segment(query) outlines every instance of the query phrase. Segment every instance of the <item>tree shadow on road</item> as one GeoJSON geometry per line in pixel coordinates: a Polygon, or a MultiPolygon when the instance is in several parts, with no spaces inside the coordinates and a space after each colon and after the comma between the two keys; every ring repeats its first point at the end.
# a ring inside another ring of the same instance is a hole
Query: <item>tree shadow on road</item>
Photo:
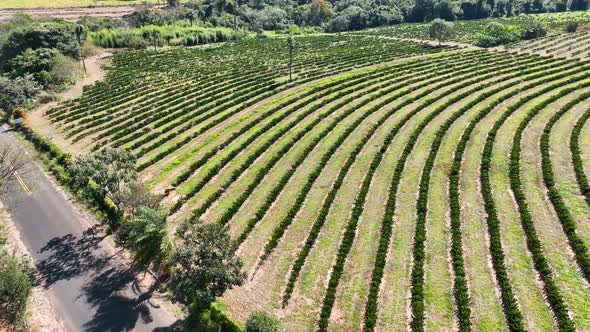
{"type": "Polygon", "coordinates": [[[110,331],[115,332],[132,330],[140,320],[144,324],[148,324],[154,320],[149,308],[158,308],[150,302],[154,289],[143,292],[135,285],[136,281],[137,271],[121,264],[99,249],[101,242],[107,237],[101,234],[97,226],[85,230],[80,238],[70,234],[52,239],[39,251],[47,256],[37,264],[37,284],[47,288],[60,281],[83,277],[84,283],[78,294],[78,299],[86,302],[95,308],[93,317],[83,325],[85,331],[110,331]]]}
{"type": "Polygon", "coordinates": [[[98,256],[94,251],[98,248],[100,243],[106,236],[100,234],[97,226],[93,226],[83,232],[82,237],[78,238],[71,234],[69,234],[51,239],[39,252],[47,256],[36,265],[38,273],[37,283],[47,288],[59,281],[75,278],[88,271],[95,270],[101,270],[106,266],[111,257],[105,256],[98,256]]]}
{"type": "Polygon", "coordinates": [[[111,266],[97,273],[83,286],[82,294],[91,305],[96,308],[96,313],[92,319],[84,325],[86,331],[127,331],[132,330],[140,319],[143,323],[147,324],[153,321],[150,311],[150,305],[149,300],[153,294],[150,292],[138,294],[132,291],[130,286],[136,281],[136,274],[134,270],[120,266],[111,266]]]}

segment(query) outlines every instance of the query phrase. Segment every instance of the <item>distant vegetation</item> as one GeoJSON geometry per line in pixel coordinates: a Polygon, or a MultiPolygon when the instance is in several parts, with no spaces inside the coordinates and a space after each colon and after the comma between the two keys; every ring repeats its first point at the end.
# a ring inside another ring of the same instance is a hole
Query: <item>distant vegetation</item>
{"type": "MultiPolygon", "coordinates": [[[[479,20],[459,21],[454,23],[454,32],[450,39],[457,42],[481,44],[481,46],[492,46],[542,37],[546,34],[559,34],[564,32],[567,26],[590,25],[590,12],[572,12],[570,13],[555,13],[535,15],[521,15],[513,17],[493,18],[479,20]]],[[[359,33],[383,36],[393,36],[403,38],[433,39],[429,33],[430,24],[422,23],[415,23],[368,30],[359,33]]]]}
{"type": "Polygon", "coordinates": [[[153,4],[164,3],[165,0],[4,0],[0,2],[0,9],[11,8],[59,8],[76,7],[99,6],[113,6],[136,5],[147,3],[153,4]]]}

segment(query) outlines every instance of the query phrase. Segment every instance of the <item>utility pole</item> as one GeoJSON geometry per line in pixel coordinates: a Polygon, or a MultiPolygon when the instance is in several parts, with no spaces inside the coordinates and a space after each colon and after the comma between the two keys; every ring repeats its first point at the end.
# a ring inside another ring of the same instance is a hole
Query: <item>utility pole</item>
{"type": "Polygon", "coordinates": [[[84,31],[84,26],[80,24],[78,24],[75,30],[76,34],[80,49],[81,49],[81,58],[83,66],[84,72],[86,73],[87,71],[85,63],[84,55],[82,54],[81,43],[81,37],[84,31]]]}
{"type": "Polygon", "coordinates": [[[293,80],[292,79],[292,64],[293,48],[293,39],[291,35],[288,36],[289,55],[289,81],[293,80]]]}

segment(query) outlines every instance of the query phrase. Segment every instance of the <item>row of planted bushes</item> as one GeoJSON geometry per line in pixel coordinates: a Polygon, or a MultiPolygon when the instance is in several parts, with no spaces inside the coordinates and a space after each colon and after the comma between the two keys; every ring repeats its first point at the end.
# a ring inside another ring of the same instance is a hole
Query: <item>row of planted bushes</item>
{"type": "MultiPolygon", "coordinates": [[[[451,182],[455,181],[455,187],[450,186],[451,208],[451,224],[452,228],[451,255],[455,280],[454,281],[454,294],[460,331],[468,331],[471,329],[468,287],[465,275],[464,264],[462,252],[460,221],[460,211],[458,181],[458,172],[460,168],[460,158],[458,162],[450,172],[455,172],[455,176],[451,173],[451,182]]],[[[430,186],[430,175],[433,168],[437,153],[445,135],[448,130],[456,120],[479,103],[492,96],[498,93],[521,83],[521,80],[517,80],[481,94],[477,97],[462,107],[449,118],[445,122],[437,131],[434,139],[431,145],[431,149],[425,165],[421,180],[417,211],[418,211],[418,225],[425,225],[428,208],[428,193],[430,186]]],[[[503,78],[502,81],[509,80],[537,71],[537,68],[530,69],[530,60],[525,62],[525,66],[520,65],[521,71],[503,78]]],[[[499,98],[491,104],[478,113],[477,117],[481,118],[492,110],[494,106],[499,104],[499,100],[504,100],[504,98],[499,98]]],[[[542,64],[551,60],[544,60],[538,61],[535,59],[536,64],[542,64]]],[[[493,82],[490,84],[495,84],[498,82],[493,82]]],[[[420,280],[424,276],[417,278],[420,280]]],[[[484,87],[491,85],[487,84],[484,87]]]]}
{"type": "MultiPolygon", "coordinates": [[[[135,139],[141,137],[145,132],[136,130],[144,127],[148,124],[155,127],[166,124],[166,126],[157,131],[154,131],[131,144],[131,149],[136,149],[155,138],[173,129],[178,129],[177,132],[182,132],[189,129],[205,120],[209,119],[214,111],[222,109],[224,106],[229,107],[237,105],[241,102],[246,100],[251,96],[256,94],[259,89],[264,89],[274,85],[269,81],[260,81],[256,80],[251,82],[249,87],[220,99],[216,99],[212,95],[209,103],[205,103],[205,100],[195,103],[187,102],[172,108],[172,114],[164,113],[165,114],[158,113],[153,117],[160,120],[155,123],[150,123],[143,121],[141,126],[123,127],[118,128],[123,130],[116,136],[120,138],[111,145],[117,147],[130,142],[135,139]],[[202,104],[206,107],[199,108],[202,104]],[[178,124],[183,124],[180,128],[178,124]]],[[[177,135],[177,133],[171,133],[148,146],[143,148],[137,153],[139,158],[152,150],[160,146],[177,135]]],[[[151,158],[150,161],[140,165],[140,169],[147,167],[161,158],[151,158]]]]}
{"type": "MultiPolygon", "coordinates": [[[[215,119],[175,144],[151,156],[151,158],[138,166],[140,170],[144,169],[172,153],[195,138],[212,128],[226,120],[230,117],[266,98],[275,94],[280,84],[268,84],[260,89],[264,91],[254,91],[249,94],[228,102],[225,108],[230,108],[230,110],[221,116],[215,119]]],[[[143,156],[154,149],[162,145],[186,131],[191,129],[197,123],[209,118],[210,116],[206,115],[190,122],[178,128],[178,123],[172,124],[163,130],[155,131],[134,142],[131,147],[134,150],[154,138],[159,137],[163,132],[176,127],[180,130],[162,137],[150,145],[139,150],[138,156],[143,156]]]]}
{"type": "MultiPolygon", "coordinates": [[[[293,166],[285,173],[274,187],[266,198],[264,203],[255,213],[253,218],[249,220],[246,227],[237,240],[239,244],[247,237],[258,221],[262,219],[274,202],[297,169],[298,165],[302,164],[309,154],[320,141],[324,137],[333,129],[336,124],[335,123],[318,135],[304,151],[303,153],[298,156],[297,160],[293,162],[293,166]]],[[[356,97],[350,96],[336,105],[332,106],[330,112],[338,109],[348,104],[352,100],[358,98],[358,93],[356,97]]],[[[431,63],[426,67],[417,67],[418,63],[404,68],[404,72],[412,68],[420,68],[421,72],[413,73],[414,77],[433,67],[431,63]]],[[[219,221],[224,223],[230,220],[234,213],[228,212],[227,211],[219,221]]],[[[335,100],[347,96],[351,91],[342,91],[329,100],[335,100]]],[[[361,94],[371,93],[382,88],[382,84],[362,92],[361,94]]],[[[241,206],[242,202],[236,201],[231,210],[236,210],[241,206]]],[[[273,160],[278,159],[284,154],[281,152],[273,160]]],[[[389,80],[389,77],[382,77],[379,81],[389,80]]],[[[252,183],[251,186],[256,187],[257,183],[252,183]]],[[[358,91],[360,88],[356,87],[354,90],[358,91]]],[[[344,118],[339,117],[338,122],[344,118]]],[[[403,86],[398,85],[395,89],[403,86]]],[[[409,85],[412,81],[405,83],[409,85]]],[[[245,199],[243,195],[239,198],[245,199]]],[[[403,80],[403,76],[398,78],[403,80]]],[[[363,87],[368,85],[363,83],[363,87]]],[[[390,87],[389,91],[394,91],[390,87]]],[[[306,133],[308,130],[304,130],[306,133]]]]}
{"type": "Polygon", "coordinates": [[[588,179],[585,174],[579,141],[581,136],[582,129],[590,118],[590,109],[583,114],[583,115],[576,123],[572,131],[570,138],[570,148],[572,155],[572,161],[574,169],[577,182],[580,189],[581,194],[584,195],[587,205],[590,206],[590,185],[588,179]]]}
{"type": "MultiPolygon", "coordinates": [[[[261,155],[271,147],[290,130],[294,128],[308,116],[326,105],[343,97],[353,91],[362,89],[375,83],[384,81],[399,73],[399,72],[381,77],[376,81],[370,81],[375,75],[367,76],[339,85],[335,88],[328,89],[308,99],[294,105],[284,113],[259,130],[248,140],[248,144],[240,145],[240,152],[256,139],[294,112],[318,100],[322,101],[314,104],[281,129],[273,133],[270,139],[254,151],[248,159],[237,169],[233,171],[228,181],[223,184],[221,188],[207,198],[201,206],[193,211],[193,217],[197,218],[222,195],[237,178],[261,155]],[[326,99],[320,99],[336,92],[336,94],[326,99]],[[352,86],[352,89],[341,90],[352,86]]],[[[289,140],[287,145],[283,146],[279,152],[275,153],[271,159],[265,163],[263,168],[257,171],[254,179],[224,213],[218,222],[226,224],[272,168],[286,154],[307,134],[311,132],[320,122],[344,105],[341,101],[340,107],[332,107],[327,111],[321,114],[289,140]]],[[[320,141],[316,138],[304,151],[292,165],[300,165],[316,144],[320,141]]],[[[289,168],[288,173],[293,174],[296,168],[296,166],[289,168]]],[[[284,176],[278,183],[286,184],[288,180],[283,181],[284,176]]],[[[304,96],[299,96],[295,100],[301,100],[304,96]]]]}
{"type": "MultiPolygon", "coordinates": [[[[373,159],[365,176],[362,183],[361,188],[356,198],[352,209],[351,216],[348,222],[339,247],[337,257],[332,269],[327,289],[326,289],[318,323],[318,331],[327,331],[330,316],[335,299],[336,291],[338,285],[342,274],[347,257],[353,244],[359,220],[363,212],[366,199],[373,177],[377,168],[380,164],[387,147],[383,145],[373,159]]],[[[354,161],[361,153],[365,145],[370,139],[381,125],[386,121],[388,117],[382,117],[378,122],[374,124],[366,134],[361,143],[357,145],[351,153],[348,164],[352,165],[354,161]]]]}
{"type": "MultiPolygon", "coordinates": [[[[300,84],[311,81],[318,76],[314,76],[303,80],[286,85],[282,84],[272,84],[271,86],[267,86],[262,90],[267,91],[259,95],[255,92],[248,96],[241,98],[241,101],[245,102],[241,107],[222,119],[216,120],[214,124],[209,125],[205,128],[187,138],[179,145],[172,146],[156,155],[140,166],[140,170],[156,162],[165,156],[171,153],[184,144],[200,134],[223,121],[228,117],[242,110],[247,107],[252,105],[280,91],[283,91],[300,84]],[[257,97],[251,101],[247,99],[253,96],[257,97]]],[[[160,139],[148,147],[141,149],[138,154],[141,156],[147,153],[157,147],[163,144],[178,134],[174,133],[160,139]]],[[[158,137],[162,133],[155,132],[145,136],[140,140],[134,143],[130,148],[135,149],[154,138],[158,137]]],[[[192,174],[192,171],[187,171],[180,176],[175,182],[176,185],[185,180],[192,174]]],[[[179,132],[183,132],[191,128],[193,124],[190,123],[180,128],[179,132]]],[[[240,103],[229,97],[225,99],[234,101],[229,106],[235,106],[240,103]]],[[[175,127],[175,124],[164,128],[163,132],[175,127]]],[[[194,165],[190,165],[189,169],[194,168],[194,165]]]]}
{"type": "MultiPolygon", "coordinates": [[[[247,187],[225,212],[219,222],[224,223],[230,220],[251,193],[275,164],[301,139],[325,118],[347,104],[351,97],[350,92],[359,91],[368,87],[372,88],[356,94],[357,98],[364,94],[371,93],[380,89],[394,78],[399,79],[400,75],[420,66],[417,62],[411,65],[400,65],[389,67],[385,70],[358,75],[324,85],[295,98],[296,101],[309,96],[323,88],[336,86],[299,103],[294,106],[277,120],[263,128],[272,127],[293,112],[304,106],[336,92],[336,94],[313,105],[283,129],[273,134],[272,139],[256,150],[253,154],[258,157],[271,146],[289,130],[294,127],[304,118],[328,104],[346,96],[346,99],[331,107],[289,141],[287,145],[282,148],[280,152],[276,153],[270,161],[266,162],[264,168],[258,171],[255,177],[255,181],[251,183],[247,187]],[[383,83],[378,85],[375,83],[383,83]]],[[[271,192],[276,192],[276,198],[300,164],[305,160],[307,156],[319,142],[323,138],[333,129],[324,129],[320,134],[293,163],[294,166],[290,168],[271,192]]],[[[197,209],[192,212],[196,219],[234,182],[230,180],[219,190],[197,209]]],[[[257,212],[255,222],[261,219],[272,204],[274,198],[267,197],[265,204],[257,212]]],[[[249,165],[243,165],[238,172],[231,176],[235,180],[249,165]]],[[[280,105],[276,109],[282,109],[284,104],[289,104],[290,100],[280,105]]],[[[256,138],[264,132],[258,130],[255,134],[256,138]]],[[[338,122],[345,117],[338,117],[338,122]]],[[[329,127],[334,128],[337,123],[329,127]]]]}
{"type": "MultiPolygon", "coordinates": [[[[556,83],[520,99],[517,103],[510,106],[494,124],[487,137],[483,152],[480,174],[481,189],[487,215],[488,232],[490,236],[490,252],[497,280],[500,287],[505,316],[511,330],[524,331],[523,318],[513,293],[505,263],[505,256],[502,248],[500,230],[500,223],[491,188],[490,173],[494,142],[500,128],[514,112],[531,100],[563,85],[563,83],[556,83]]],[[[538,238],[531,222],[528,222],[520,216],[527,239],[527,246],[532,254],[535,268],[544,282],[544,292],[558,321],[558,325],[566,330],[571,330],[573,322],[569,319],[562,297],[554,283],[551,272],[543,255],[538,238]]],[[[548,77],[536,85],[551,82],[557,78],[548,77]]],[[[559,78],[565,77],[572,74],[571,71],[562,74],[559,78]]]]}
{"type": "MultiPolygon", "coordinates": [[[[353,213],[339,249],[339,256],[333,268],[329,286],[326,292],[319,323],[320,329],[326,329],[333,304],[336,290],[340,276],[344,267],[345,260],[354,239],[358,217],[353,213]]],[[[429,104],[433,103],[439,98],[430,98],[426,103],[417,108],[415,111],[406,116],[390,134],[387,140],[392,140],[404,123],[410,119],[413,115],[422,110],[429,104]]],[[[411,151],[411,147],[407,145],[399,160],[396,168],[401,179],[401,171],[407,157],[411,151]]],[[[370,172],[374,171],[373,167],[376,168],[386,150],[386,146],[382,146],[378,154],[373,161],[378,164],[372,164],[370,172]]],[[[451,89],[447,93],[451,93],[473,84],[480,80],[479,79],[465,82],[451,89]]],[[[361,191],[355,202],[355,208],[359,202],[361,213],[366,192],[361,189],[361,191]]],[[[362,188],[368,189],[371,179],[366,175],[362,188]]],[[[370,325],[374,326],[375,317],[368,317],[370,325]]],[[[452,99],[462,99],[467,94],[462,95],[452,99]]],[[[446,107],[443,105],[437,109],[441,111],[446,107]]],[[[369,312],[377,312],[369,309],[369,312]]],[[[383,226],[388,226],[385,222],[383,226]]],[[[379,269],[374,269],[375,272],[379,269]]]]}
{"type": "MultiPolygon", "coordinates": [[[[362,75],[350,77],[343,80],[334,81],[312,89],[300,95],[286,101],[274,107],[262,117],[241,128],[225,141],[213,149],[213,152],[220,150],[253,128],[265,117],[283,109],[295,101],[299,101],[279,116],[275,118],[258,130],[211,170],[205,178],[209,179],[215,175],[215,171],[221,169],[232,159],[265,133],[273,128],[283,120],[303,107],[317,101],[319,99],[345,88],[356,85],[361,88],[369,85],[368,80],[376,75],[373,73],[366,73],[362,75]]],[[[326,99],[322,99],[297,117],[282,129],[274,133],[271,138],[245,161],[240,168],[232,172],[230,181],[226,182],[222,188],[209,197],[201,207],[193,211],[194,218],[199,217],[209,205],[213,203],[240,175],[248,167],[264,152],[269,148],[285,134],[305,118],[330,102],[336,100],[337,96],[326,99]]],[[[199,167],[205,164],[211,158],[207,155],[191,165],[181,177],[176,179],[181,181],[174,184],[179,184],[183,181],[199,167]]],[[[225,223],[239,208],[239,204],[235,203],[226,212],[219,222],[225,223]]],[[[272,160],[267,162],[264,169],[269,170],[282,156],[281,152],[272,160]]],[[[304,136],[305,132],[295,138],[291,138],[289,146],[295,145],[297,141],[304,136]]],[[[257,178],[261,181],[266,171],[262,170],[258,172],[257,178]]],[[[313,124],[306,127],[310,130],[322,119],[317,119],[313,124]]],[[[245,200],[244,191],[238,200],[245,200]]],[[[246,191],[253,190],[255,186],[250,185],[246,191]]],[[[344,93],[340,92],[337,97],[343,97],[344,93]]],[[[287,152],[290,148],[284,148],[283,153],[287,152]]],[[[333,109],[321,118],[335,111],[333,109]]]]}
{"type": "Polygon", "coordinates": [[[577,104],[584,100],[590,98],[589,92],[580,95],[565,105],[557,112],[553,115],[546,125],[541,138],[540,145],[542,160],[542,167],[543,179],[546,186],[548,195],[562,226],[563,230],[574,253],[579,266],[586,280],[590,281],[590,258],[588,255],[588,249],[576,231],[576,222],[567,207],[559,191],[556,187],[550,153],[550,134],[553,127],[560,118],[577,104]]]}
{"type": "MultiPolygon", "coordinates": [[[[273,114],[294,101],[312,95],[325,88],[335,86],[343,81],[337,81],[312,89],[296,99],[286,101],[266,112],[259,117],[237,131],[233,133],[230,137],[199,159],[193,163],[181,174],[176,179],[173,184],[175,186],[180,184],[189,178],[197,169],[203,165],[220,150],[229,145],[232,141],[241,136],[271,114],[273,114]]],[[[176,211],[191,197],[201,190],[212,177],[230,161],[257,138],[277,124],[293,112],[297,111],[299,107],[293,107],[291,110],[274,119],[235,149],[227,156],[222,159],[215,167],[212,167],[206,175],[202,177],[198,184],[192,187],[190,192],[179,200],[176,203],[171,209],[172,213],[176,211]]],[[[236,170],[232,176],[235,180],[246,167],[255,160],[257,156],[253,156],[238,170],[236,170]]],[[[310,114],[328,103],[324,99],[311,110],[305,113],[310,114]]],[[[322,93],[319,97],[337,91],[337,89],[332,89],[322,93]]],[[[272,137],[271,141],[279,139],[282,136],[277,134],[272,137]]],[[[356,82],[351,82],[339,88],[351,86],[356,82]]],[[[205,212],[197,209],[195,215],[205,212]]],[[[369,76],[364,76],[363,80],[367,80],[369,76]]],[[[268,146],[264,149],[258,149],[263,151],[270,146],[267,142],[268,146]]],[[[346,96],[342,92],[338,96],[346,96]]],[[[352,79],[358,77],[350,77],[347,81],[352,79]]],[[[207,208],[205,204],[201,209],[207,208]]],[[[299,117],[299,121],[304,117],[299,117]]],[[[309,103],[314,100],[308,100],[309,103]]],[[[217,195],[221,195],[220,191],[217,195]]]]}
{"type": "MultiPolygon", "coordinates": [[[[330,281],[326,294],[320,317],[319,325],[320,329],[326,329],[333,304],[335,298],[335,294],[339,279],[343,269],[346,257],[354,239],[358,217],[353,208],[353,215],[349,223],[340,247],[337,261],[332,270],[330,281]]],[[[410,138],[398,162],[394,176],[394,180],[397,173],[397,184],[399,182],[405,163],[421,130],[418,128],[410,138]]],[[[429,121],[444,110],[449,105],[461,99],[475,91],[469,91],[450,99],[447,103],[440,106],[422,122],[422,130],[429,121]]],[[[390,134],[388,141],[392,140],[402,126],[407,121],[416,113],[423,109],[429,104],[435,102],[439,98],[431,98],[426,101],[426,105],[422,105],[404,119],[398,125],[390,134]]],[[[362,190],[366,187],[367,191],[371,180],[368,174],[365,178],[361,191],[355,202],[355,209],[357,204],[361,204],[359,208],[361,213],[364,203],[364,197],[367,193],[362,190]]],[[[465,82],[451,89],[446,93],[451,93],[473,84],[481,80],[493,77],[496,73],[465,82]]],[[[373,329],[376,320],[376,316],[367,316],[367,313],[376,315],[376,311],[368,307],[365,315],[366,323],[366,328],[373,329]]],[[[388,147],[383,145],[373,161],[378,164],[372,164],[369,173],[374,172],[373,167],[377,167],[383,155],[388,147]]],[[[383,226],[388,227],[387,222],[383,222],[383,226]]],[[[379,271],[379,268],[375,268],[374,273],[379,271]]],[[[482,72],[489,72],[488,68],[482,72]]],[[[479,87],[471,90],[482,89],[479,87]]],[[[377,258],[376,264],[380,261],[377,258]]]]}
{"type": "MultiPolygon", "coordinates": [[[[437,132],[423,171],[419,186],[419,192],[416,210],[417,218],[414,237],[413,258],[413,266],[411,276],[411,305],[412,315],[411,328],[415,331],[420,331],[424,329],[424,272],[426,229],[426,217],[428,209],[428,194],[430,179],[430,173],[433,167],[437,152],[445,133],[454,121],[478,102],[488,97],[486,92],[454,113],[437,132]]],[[[519,74],[513,74],[508,76],[478,85],[458,95],[451,98],[446,102],[438,107],[423,120],[412,132],[398,162],[400,173],[400,178],[407,158],[411,153],[423,129],[449,106],[481,90],[508,79],[516,78],[519,74]]],[[[507,66],[501,66],[485,70],[486,75],[477,78],[470,85],[498,76],[514,72],[514,64],[507,66]],[[511,69],[503,69],[508,66],[511,69]]],[[[537,59],[530,58],[519,62],[517,68],[528,66],[537,59]]],[[[461,318],[465,318],[465,312],[459,312],[461,318]]]]}
{"type": "Polygon", "coordinates": [[[105,29],[90,33],[89,37],[97,46],[108,48],[143,48],[151,46],[156,41],[159,45],[180,46],[187,46],[202,45],[220,42],[235,40],[244,36],[244,33],[235,31],[227,28],[217,28],[189,27],[174,25],[155,26],[151,25],[138,28],[127,28],[105,29]]]}
{"type": "MultiPolygon", "coordinates": [[[[202,82],[208,81],[208,86],[203,89],[192,89],[189,91],[175,87],[178,93],[157,102],[157,108],[151,107],[152,101],[148,100],[139,112],[130,113],[128,118],[136,118],[141,114],[141,121],[135,122],[133,125],[123,124],[112,128],[99,134],[100,139],[110,136],[110,140],[113,141],[113,146],[120,146],[138,137],[136,134],[123,139],[122,138],[130,134],[149,126],[157,127],[173,121],[179,115],[184,115],[188,106],[188,111],[192,111],[217,99],[222,92],[229,92],[234,93],[239,89],[245,86],[253,84],[258,84],[259,81],[253,80],[251,76],[247,78],[240,77],[236,74],[230,74],[217,77],[206,76],[202,82]],[[150,110],[145,114],[145,110],[150,110]]],[[[191,85],[199,86],[197,82],[192,81],[191,85]]],[[[192,116],[202,114],[202,112],[195,112],[192,116]]],[[[253,78],[258,78],[256,74],[253,78]]]]}
{"type": "MultiPolygon", "coordinates": [[[[358,65],[371,60],[371,58],[367,58],[361,57],[357,54],[351,54],[350,59],[346,61],[351,65],[358,65]]],[[[309,75],[310,79],[324,75],[339,69],[331,67],[327,69],[317,70],[313,71],[313,75],[309,75]]],[[[135,149],[158,136],[151,133],[137,142],[133,144],[132,148],[135,149]]],[[[135,139],[140,137],[146,134],[146,130],[142,130],[133,134],[122,140],[117,142],[117,144],[122,143],[128,142],[127,138],[135,139]]],[[[157,143],[153,144],[148,148],[139,151],[140,156],[144,153],[148,153],[152,149],[164,143],[164,142],[161,138],[157,143]]],[[[309,58],[307,62],[314,63],[318,62],[312,57],[304,57],[305,59],[309,58]]],[[[383,48],[384,52],[382,56],[386,58],[392,56],[384,51],[388,48],[383,48]]],[[[119,125],[118,128],[125,131],[129,134],[129,129],[119,125]]],[[[153,58],[157,58],[158,55],[148,58],[148,60],[154,63],[153,58]]],[[[419,51],[423,52],[426,51],[431,52],[435,51],[434,49],[428,50],[424,49],[419,51]]],[[[106,124],[99,129],[101,130],[104,128],[108,128],[108,124],[106,124]]],[[[320,58],[322,62],[330,60],[328,59],[320,58]]],[[[415,52],[416,49],[409,48],[409,51],[415,52]]],[[[149,160],[152,162],[159,158],[154,158],[149,160]]],[[[107,130],[111,133],[113,133],[114,129],[107,130]]],[[[100,145],[106,144],[109,142],[104,141],[100,145]]],[[[89,123],[84,127],[89,127],[90,125],[89,123]]],[[[181,129],[187,130],[186,126],[181,129]]],[[[92,133],[96,131],[95,129],[92,129],[92,133]]],[[[93,121],[99,121],[98,118],[93,121]]],[[[179,59],[183,59],[180,55],[179,59]]],[[[178,149],[178,146],[173,147],[178,149]]],[[[117,61],[118,64],[121,61],[117,61]]],[[[144,120],[143,123],[147,123],[144,120]]],[[[138,126],[134,126],[134,130],[135,128],[138,126]]],[[[116,58],[120,59],[121,57],[116,58]]],[[[330,43],[331,41],[327,41],[330,43]]]]}
{"type": "MultiPolygon", "coordinates": [[[[266,244],[260,265],[274,249],[290,224],[303,204],[307,195],[316,179],[318,178],[322,170],[343,141],[358,127],[363,120],[370,115],[389,103],[397,99],[418,88],[419,87],[413,87],[389,97],[367,111],[350,126],[346,130],[335,142],[322,157],[322,158],[314,170],[309,176],[305,186],[299,193],[294,204],[290,209],[286,216],[280,221],[278,226],[274,229],[270,239],[266,244]]],[[[373,101],[394,91],[405,85],[400,85],[382,91],[364,100],[355,106],[355,109],[362,107],[373,101]]],[[[429,91],[409,98],[406,98],[402,104],[407,105],[413,101],[418,100],[419,97],[423,97],[437,90],[431,88],[429,91]]],[[[431,77],[435,77],[438,75],[433,73],[431,77]]],[[[438,88],[442,88],[445,84],[441,84],[438,88]]],[[[444,76],[438,79],[443,81],[444,76]]],[[[348,99],[346,103],[350,102],[348,99]]],[[[351,112],[355,110],[348,110],[351,112]]]]}
{"type": "MultiPolygon", "coordinates": [[[[263,92],[259,95],[253,94],[253,100],[247,100],[247,98],[243,98],[240,102],[244,102],[241,108],[242,109],[251,105],[275,93],[286,90],[293,87],[333,73],[338,70],[332,69],[326,69],[318,71],[314,71],[314,75],[311,75],[303,79],[299,79],[293,82],[286,84],[280,83],[274,84],[266,88],[266,93],[263,92]]],[[[203,130],[201,130],[182,141],[179,145],[173,146],[151,158],[146,164],[140,165],[140,168],[146,167],[157,161],[162,157],[171,153],[190,140],[203,132],[203,130]]],[[[160,139],[149,147],[142,149],[137,154],[141,156],[152,150],[154,148],[163,144],[171,138],[177,135],[176,133],[160,139]]],[[[160,135],[159,133],[155,132],[146,136],[134,144],[131,148],[135,149],[150,140],[160,135]]],[[[358,65],[357,57],[350,60],[358,65]]],[[[183,126],[180,132],[187,130],[187,126],[183,126]]],[[[230,106],[233,106],[239,104],[237,101],[230,106]]],[[[215,122],[217,124],[225,119],[225,118],[215,122]]],[[[208,126],[205,130],[211,128],[208,126]]],[[[433,52],[433,50],[429,50],[429,52],[433,52]]],[[[240,110],[236,110],[233,114],[240,110]]]]}
{"type": "MultiPolygon", "coordinates": [[[[339,173],[324,201],[318,216],[315,221],[310,231],[303,247],[299,253],[296,260],[293,264],[288,282],[286,286],[283,298],[283,305],[287,304],[289,300],[300,271],[308,254],[313,246],[326,219],[332,203],[344,180],[345,176],[357,157],[358,153],[352,152],[339,173]]],[[[439,88],[450,83],[445,83],[435,87],[431,88],[421,93],[411,97],[405,98],[403,102],[390,110],[378,121],[380,125],[393,114],[402,108],[434,92],[439,88]]],[[[428,75],[402,83],[391,91],[397,90],[401,87],[421,82],[427,79],[435,77],[436,79],[424,82],[424,85],[428,85],[445,80],[451,75],[443,75],[448,73],[459,74],[454,67],[443,72],[439,72],[428,75]]],[[[414,92],[418,87],[414,87],[389,97],[378,104],[373,106],[371,112],[381,108],[395,100],[414,92]]],[[[367,136],[354,148],[360,152],[372,134],[367,136]]],[[[390,141],[401,126],[398,125],[396,130],[392,131],[389,135],[386,141],[390,141]]],[[[329,159],[330,152],[323,157],[329,159]]],[[[430,69],[423,69],[422,72],[428,72],[430,69]]],[[[378,127],[374,127],[370,130],[374,131],[378,127]]],[[[465,72],[473,70],[471,67],[465,72]]],[[[467,63],[463,68],[469,67],[467,63]]],[[[384,153],[383,148],[379,153],[384,153]]],[[[430,102],[434,102],[433,98],[430,102]]]]}
{"type": "MultiPolygon", "coordinates": [[[[501,103],[518,94],[526,90],[537,86],[537,83],[533,83],[512,90],[508,93],[496,98],[481,111],[475,117],[464,131],[456,148],[449,176],[449,187],[451,227],[451,253],[454,275],[455,273],[454,292],[455,300],[458,312],[460,329],[466,331],[470,330],[469,317],[470,313],[469,304],[469,299],[467,289],[467,281],[464,266],[461,233],[461,212],[459,184],[461,167],[464,153],[471,135],[479,122],[501,103]]],[[[539,78],[562,71],[567,68],[562,67],[549,71],[544,71],[532,76],[526,77],[528,81],[539,78]]],[[[541,71],[552,67],[554,61],[548,60],[551,63],[542,67],[535,67],[526,71],[530,73],[541,71]]]]}
{"type": "MultiPolygon", "coordinates": [[[[374,157],[364,178],[359,192],[356,197],[352,212],[339,247],[337,257],[333,266],[323,303],[317,328],[322,331],[327,331],[329,320],[335,299],[336,292],[344,267],[347,257],[353,244],[359,219],[363,211],[367,195],[374,175],[392,141],[404,124],[419,111],[428,105],[420,105],[416,110],[405,117],[388,135],[374,157]]],[[[432,88],[414,96],[403,100],[405,101],[389,111],[375,123],[367,133],[362,141],[358,144],[350,155],[340,172],[327,198],[317,221],[314,225],[314,232],[309,238],[294,267],[285,294],[284,301],[290,297],[296,278],[321,228],[327,217],[331,204],[334,200],[337,192],[341,186],[345,176],[352,165],[374,133],[395,113],[404,107],[434,92],[437,88],[432,88]]],[[[405,94],[402,92],[383,101],[373,107],[374,111],[379,109],[405,94]]],[[[406,94],[415,91],[419,86],[404,90],[406,94]]],[[[447,76],[440,76],[437,72],[434,77],[439,76],[439,80],[444,80],[447,76]]],[[[431,98],[425,104],[432,104],[437,99],[431,98]]],[[[445,85],[453,83],[447,81],[445,85]]]]}

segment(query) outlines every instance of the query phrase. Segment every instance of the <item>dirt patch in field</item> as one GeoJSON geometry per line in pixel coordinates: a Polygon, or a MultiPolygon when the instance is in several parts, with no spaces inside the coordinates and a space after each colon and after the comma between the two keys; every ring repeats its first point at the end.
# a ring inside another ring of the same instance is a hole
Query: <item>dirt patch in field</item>
{"type": "Polygon", "coordinates": [[[40,134],[47,138],[63,150],[73,155],[77,155],[86,152],[90,150],[90,146],[82,146],[69,142],[63,135],[49,120],[46,115],[47,111],[57,106],[59,102],[80,97],[82,95],[84,86],[91,85],[105,77],[105,73],[102,67],[107,63],[112,55],[110,52],[104,51],[97,55],[89,58],[85,60],[86,67],[87,71],[83,78],[74,85],[65,91],[59,94],[56,101],[45,104],[35,109],[29,114],[28,123],[32,127],[40,134]]]}
{"type": "Polygon", "coordinates": [[[7,21],[13,18],[18,14],[25,14],[35,18],[60,18],[69,21],[76,21],[82,17],[89,16],[107,18],[118,18],[133,13],[137,7],[131,6],[105,6],[103,7],[82,7],[62,8],[40,9],[4,9],[0,10],[0,21],[7,21]]]}

